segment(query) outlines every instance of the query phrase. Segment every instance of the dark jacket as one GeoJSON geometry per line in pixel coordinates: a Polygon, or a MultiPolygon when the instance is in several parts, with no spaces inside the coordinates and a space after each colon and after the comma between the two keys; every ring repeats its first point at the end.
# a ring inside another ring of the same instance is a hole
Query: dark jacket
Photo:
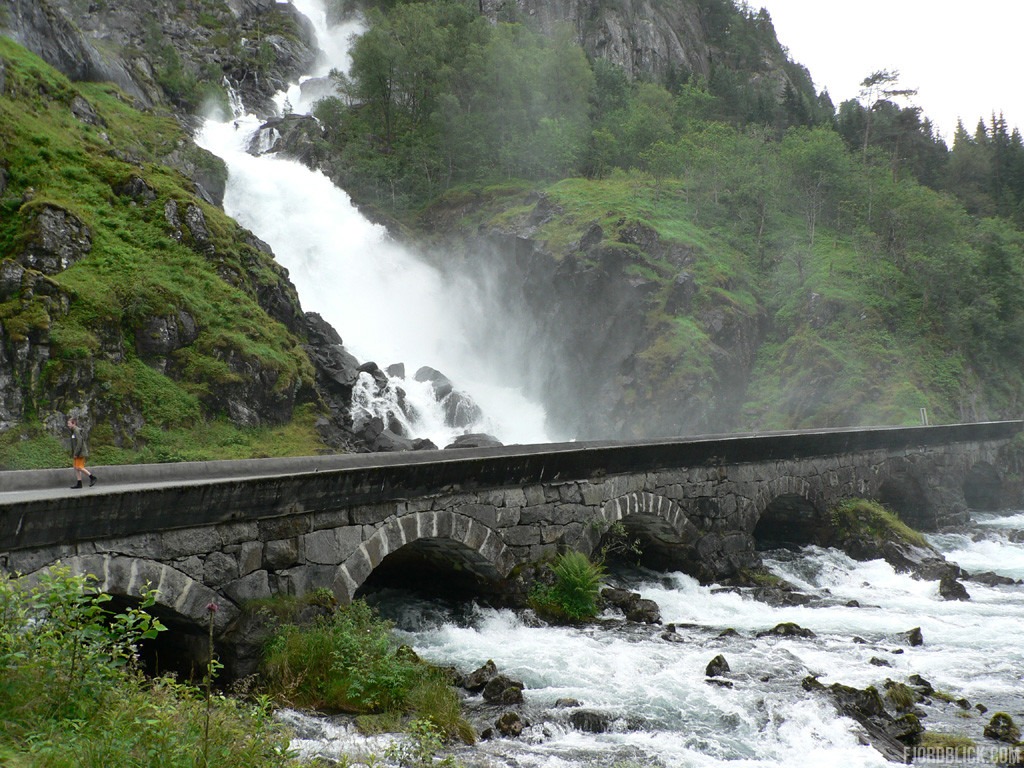
{"type": "Polygon", "coordinates": [[[70,441],[72,457],[78,457],[87,458],[89,454],[87,443],[84,436],[81,432],[80,428],[76,426],[72,430],[70,441]]]}

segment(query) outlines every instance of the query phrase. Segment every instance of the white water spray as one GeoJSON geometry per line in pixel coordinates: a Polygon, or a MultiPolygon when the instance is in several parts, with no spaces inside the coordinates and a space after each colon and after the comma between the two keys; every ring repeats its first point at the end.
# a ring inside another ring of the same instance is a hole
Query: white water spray
{"type": "MultiPolygon", "coordinates": [[[[520,366],[507,358],[498,369],[487,364],[497,358],[492,348],[483,351],[471,345],[472,329],[481,327],[479,289],[442,272],[391,240],[384,228],[369,221],[355,207],[347,194],[319,172],[312,171],[297,162],[269,155],[253,156],[244,151],[262,122],[257,116],[236,114],[230,121],[207,120],[197,142],[223,159],[228,166],[229,176],[223,209],[271,246],[278,261],[288,269],[306,311],[316,311],[342,334],[346,348],[362,361],[376,361],[382,369],[401,362],[411,375],[424,365],[440,370],[481,408],[483,418],[462,428],[448,426],[430,383],[414,381],[412,375],[399,383],[418,416],[409,426],[413,436],[429,438],[441,448],[463,432],[487,432],[507,444],[548,442],[543,407],[527,399],[517,387],[509,385],[510,373],[520,366]]],[[[295,0],[294,5],[313,21],[323,55],[314,76],[322,79],[332,68],[347,69],[349,40],[359,29],[353,22],[328,29],[321,0],[295,0]]],[[[306,94],[323,92],[295,85],[276,99],[282,109],[307,110],[313,106],[306,94]]],[[[370,404],[363,393],[362,409],[387,413],[387,403],[370,404]]],[[[265,149],[273,144],[273,132],[265,130],[256,143],[265,149]]]]}

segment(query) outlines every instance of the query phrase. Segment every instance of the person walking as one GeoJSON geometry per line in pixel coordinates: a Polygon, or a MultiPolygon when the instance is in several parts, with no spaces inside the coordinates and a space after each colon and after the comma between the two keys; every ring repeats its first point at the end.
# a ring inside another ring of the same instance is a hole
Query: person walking
{"type": "Polygon", "coordinates": [[[97,481],[97,477],[84,466],[88,455],[88,447],[84,436],[81,431],[76,419],[73,417],[68,419],[67,425],[71,432],[71,451],[76,478],[76,484],[70,487],[75,490],[83,487],[82,478],[84,472],[89,478],[89,486],[92,487],[97,481]]]}

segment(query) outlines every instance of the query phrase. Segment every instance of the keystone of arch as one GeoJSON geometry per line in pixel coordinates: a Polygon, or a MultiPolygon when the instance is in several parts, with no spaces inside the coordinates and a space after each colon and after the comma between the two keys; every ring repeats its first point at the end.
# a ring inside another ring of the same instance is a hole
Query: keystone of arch
{"type": "Polygon", "coordinates": [[[106,554],[75,556],[56,561],[22,577],[30,584],[37,584],[43,574],[60,564],[66,565],[73,575],[96,577],[96,589],[113,596],[138,599],[141,589],[147,585],[157,590],[156,603],[200,627],[208,626],[210,613],[206,607],[212,603],[218,606],[218,611],[213,614],[215,634],[222,634],[239,614],[238,606],[220,594],[171,566],[148,559],[106,554]]]}
{"type": "Polygon", "coordinates": [[[452,511],[428,511],[392,518],[377,530],[347,559],[336,570],[332,588],[340,602],[347,604],[374,570],[388,555],[409,544],[422,539],[445,539],[459,543],[477,554],[492,568],[498,578],[505,578],[515,565],[515,557],[492,528],[467,516],[452,511]]]}

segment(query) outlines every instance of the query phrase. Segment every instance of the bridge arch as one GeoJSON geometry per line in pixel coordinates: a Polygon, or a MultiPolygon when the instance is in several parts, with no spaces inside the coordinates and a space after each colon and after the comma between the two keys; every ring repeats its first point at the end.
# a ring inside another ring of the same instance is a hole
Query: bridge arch
{"type": "Polygon", "coordinates": [[[982,460],[969,468],[964,478],[963,491],[965,501],[969,509],[982,510],[995,510],[1004,506],[1003,479],[998,469],[992,464],[982,460]]]}
{"type": "Polygon", "coordinates": [[[67,566],[73,575],[95,576],[97,589],[114,597],[129,601],[138,601],[140,590],[147,585],[157,590],[156,605],[161,618],[171,617],[176,623],[201,629],[208,627],[210,612],[206,607],[212,603],[219,607],[214,614],[214,633],[219,637],[239,615],[239,608],[224,596],[177,569],[155,560],[110,554],[76,555],[56,561],[22,577],[31,583],[39,581],[43,574],[62,564],[67,566]]]}
{"type": "Polygon", "coordinates": [[[477,520],[457,512],[444,510],[423,512],[391,518],[359,546],[335,571],[332,588],[339,601],[344,604],[351,602],[365,582],[387,557],[409,546],[415,547],[421,552],[443,553],[444,557],[471,572],[484,581],[496,581],[507,576],[516,563],[516,558],[495,530],[477,520]]]}
{"type": "Polygon", "coordinates": [[[29,585],[39,584],[43,576],[59,566],[66,566],[72,575],[94,577],[93,585],[97,591],[110,595],[112,599],[103,608],[114,613],[141,604],[141,590],[147,586],[156,590],[155,604],[145,610],[162,622],[170,631],[141,642],[137,647],[142,662],[152,673],[172,671],[184,678],[195,678],[203,674],[209,653],[209,623],[212,615],[215,636],[219,650],[241,612],[234,602],[175,568],[149,559],[111,554],[92,554],[69,557],[55,561],[21,577],[29,585]],[[218,607],[213,613],[207,609],[211,603],[218,607]]]}
{"type": "Polygon", "coordinates": [[[782,493],[770,499],[758,513],[752,534],[756,548],[760,551],[782,548],[795,548],[812,544],[825,545],[829,539],[831,528],[831,521],[821,501],[800,493],[782,493]]]}
{"type": "Polygon", "coordinates": [[[645,491],[635,491],[610,499],[603,504],[599,518],[584,528],[576,548],[591,557],[614,524],[622,522],[628,538],[640,540],[641,562],[657,568],[683,567],[689,560],[689,554],[701,534],[677,503],[667,497],[645,491]]]}

